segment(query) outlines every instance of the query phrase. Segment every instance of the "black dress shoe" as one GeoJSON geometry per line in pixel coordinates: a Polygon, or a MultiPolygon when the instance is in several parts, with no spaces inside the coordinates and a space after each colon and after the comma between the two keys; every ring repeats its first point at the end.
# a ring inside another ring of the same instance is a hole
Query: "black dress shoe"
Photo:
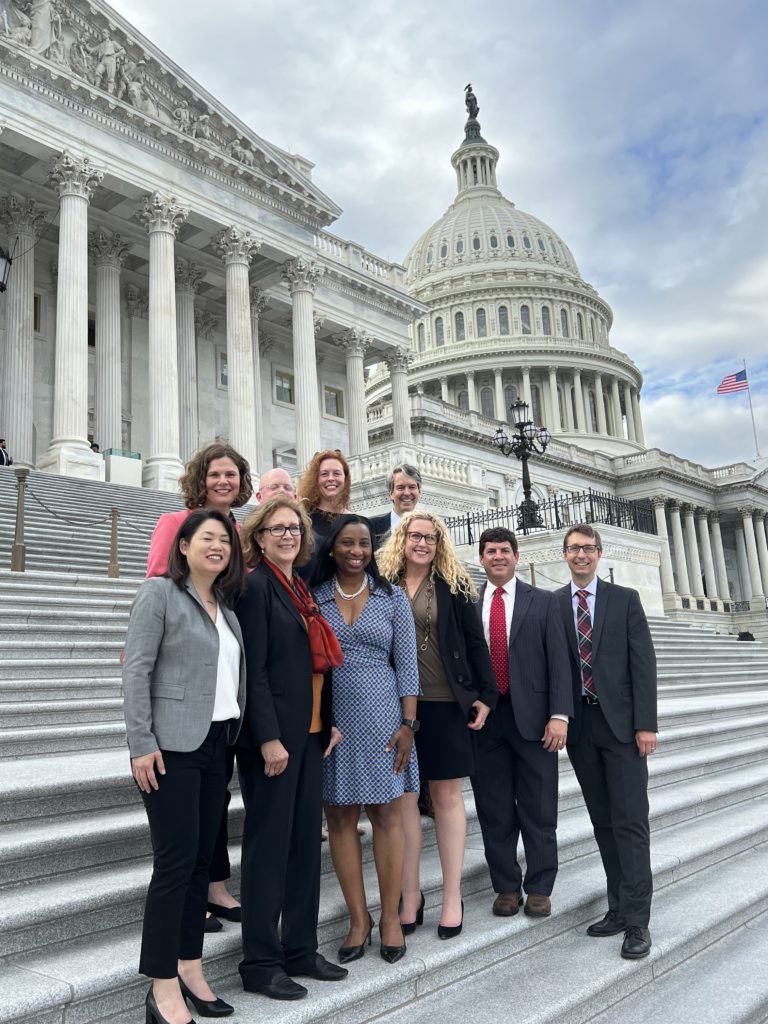
{"type": "Polygon", "coordinates": [[[624,939],[621,950],[621,956],[626,959],[640,959],[648,956],[651,946],[651,937],[648,929],[640,926],[630,926],[626,930],[624,939]]]}
{"type": "Polygon", "coordinates": [[[345,979],[349,973],[347,969],[329,961],[319,953],[315,953],[314,958],[306,962],[297,964],[286,968],[286,972],[289,977],[301,976],[320,981],[339,981],[345,979]]]}
{"type": "Polygon", "coordinates": [[[420,892],[421,900],[419,909],[417,911],[415,919],[413,922],[403,923],[401,922],[402,931],[404,936],[415,933],[416,927],[423,925],[425,902],[425,898],[423,892],[420,892]]]}
{"type": "MultiPolygon", "coordinates": [[[[149,991],[146,998],[146,1013],[145,1018],[146,1024],[168,1024],[167,1020],[163,1017],[158,1008],[154,998],[152,986],[149,991]]],[[[194,1020],[190,1019],[189,1024],[195,1024],[194,1020]]]]}
{"type": "Polygon", "coordinates": [[[259,984],[244,984],[244,990],[262,994],[276,1000],[298,1000],[308,995],[308,990],[294,981],[285,973],[276,973],[270,980],[259,984]]]}
{"type": "Polygon", "coordinates": [[[364,956],[366,943],[370,947],[372,939],[372,931],[374,924],[373,919],[369,912],[369,927],[368,932],[361,944],[357,945],[340,947],[338,951],[338,956],[339,962],[343,964],[360,959],[364,956]]]}
{"type": "Polygon", "coordinates": [[[590,925],[586,930],[586,934],[592,937],[605,937],[614,935],[626,930],[626,925],[623,919],[615,911],[609,910],[605,915],[603,919],[590,925]]]}
{"type": "Polygon", "coordinates": [[[437,930],[438,938],[444,940],[450,939],[458,936],[461,932],[463,927],[464,905],[462,899],[461,904],[462,915],[461,913],[461,922],[456,926],[446,926],[439,924],[437,930]]]}
{"type": "Polygon", "coordinates": [[[221,931],[223,928],[221,921],[213,915],[209,917],[207,915],[204,922],[204,933],[212,933],[221,931]]]}
{"type": "Polygon", "coordinates": [[[242,909],[240,906],[232,907],[228,907],[210,902],[207,902],[207,910],[218,917],[239,924],[242,920],[242,909]]]}
{"type": "MultiPolygon", "coordinates": [[[[400,945],[395,946],[382,944],[380,946],[380,955],[383,960],[390,964],[396,963],[403,958],[407,950],[405,941],[400,945]]],[[[381,925],[379,927],[381,933],[381,925]]]]}
{"type": "Polygon", "coordinates": [[[200,1016],[205,1017],[223,1017],[228,1016],[234,1013],[234,1007],[218,997],[213,1000],[205,1000],[195,995],[189,988],[180,976],[179,983],[182,995],[186,1000],[192,1002],[200,1016]]]}

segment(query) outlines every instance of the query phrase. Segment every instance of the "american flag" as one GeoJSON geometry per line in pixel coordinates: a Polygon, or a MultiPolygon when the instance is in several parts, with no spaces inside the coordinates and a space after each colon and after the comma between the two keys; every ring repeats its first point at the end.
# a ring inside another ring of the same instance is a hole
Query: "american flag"
{"type": "Polygon", "coordinates": [[[746,370],[742,370],[735,373],[729,374],[721,381],[716,390],[716,394],[727,394],[749,389],[747,378],[746,370]]]}

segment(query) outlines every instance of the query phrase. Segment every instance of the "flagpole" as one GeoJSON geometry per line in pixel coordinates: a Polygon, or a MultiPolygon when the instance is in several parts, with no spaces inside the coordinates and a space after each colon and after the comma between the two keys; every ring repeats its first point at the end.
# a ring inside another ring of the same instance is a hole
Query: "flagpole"
{"type": "Polygon", "coordinates": [[[754,439],[755,444],[756,458],[760,460],[761,456],[759,448],[758,438],[754,413],[751,395],[751,389],[747,372],[746,361],[743,360],[744,369],[747,386],[748,398],[752,422],[754,439]]]}

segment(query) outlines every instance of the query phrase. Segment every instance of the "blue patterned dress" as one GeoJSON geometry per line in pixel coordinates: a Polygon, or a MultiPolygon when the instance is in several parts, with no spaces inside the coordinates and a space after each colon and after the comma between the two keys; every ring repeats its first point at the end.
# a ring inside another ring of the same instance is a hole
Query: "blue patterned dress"
{"type": "Polygon", "coordinates": [[[395,751],[385,752],[385,746],[402,721],[401,698],[420,694],[415,629],[412,613],[406,595],[396,586],[389,595],[381,586],[372,590],[360,616],[351,627],[346,624],[334,599],[335,586],[333,578],[316,588],[316,597],[321,610],[337,636],[344,654],[344,666],[333,671],[333,700],[334,718],[343,738],[324,762],[323,799],[332,804],[386,804],[408,792],[419,792],[419,774],[415,745],[405,772],[394,773],[395,751]]]}

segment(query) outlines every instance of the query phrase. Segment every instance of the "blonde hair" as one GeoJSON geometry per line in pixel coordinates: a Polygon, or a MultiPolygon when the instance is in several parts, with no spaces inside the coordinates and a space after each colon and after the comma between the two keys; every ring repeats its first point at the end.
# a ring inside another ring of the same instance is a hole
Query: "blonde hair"
{"type": "Polygon", "coordinates": [[[339,513],[348,508],[351,489],[351,475],[349,465],[341,452],[329,449],[315,453],[308,465],[298,484],[297,491],[298,497],[304,501],[310,514],[317,511],[323,499],[318,482],[320,468],[322,463],[327,460],[335,460],[342,466],[344,474],[344,483],[333,502],[334,507],[331,511],[339,513]]]}
{"type": "Polygon", "coordinates": [[[303,503],[284,494],[278,494],[259,505],[247,518],[242,528],[240,538],[246,565],[254,569],[262,560],[263,554],[257,536],[274,513],[282,508],[287,508],[295,513],[304,529],[299,549],[293,566],[300,566],[307,563],[314,546],[314,541],[311,521],[303,503]]]}
{"type": "Polygon", "coordinates": [[[445,581],[453,595],[461,595],[468,599],[477,597],[477,590],[473,580],[459,559],[444,523],[439,517],[427,512],[417,509],[406,514],[400,521],[384,547],[375,555],[382,575],[392,582],[396,582],[404,575],[406,567],[405,546],[408,532],[415,521],[427,521],[431,523],[438,538],[435,548],[435,555],[432,565],[433,572],[445,581]]]}

